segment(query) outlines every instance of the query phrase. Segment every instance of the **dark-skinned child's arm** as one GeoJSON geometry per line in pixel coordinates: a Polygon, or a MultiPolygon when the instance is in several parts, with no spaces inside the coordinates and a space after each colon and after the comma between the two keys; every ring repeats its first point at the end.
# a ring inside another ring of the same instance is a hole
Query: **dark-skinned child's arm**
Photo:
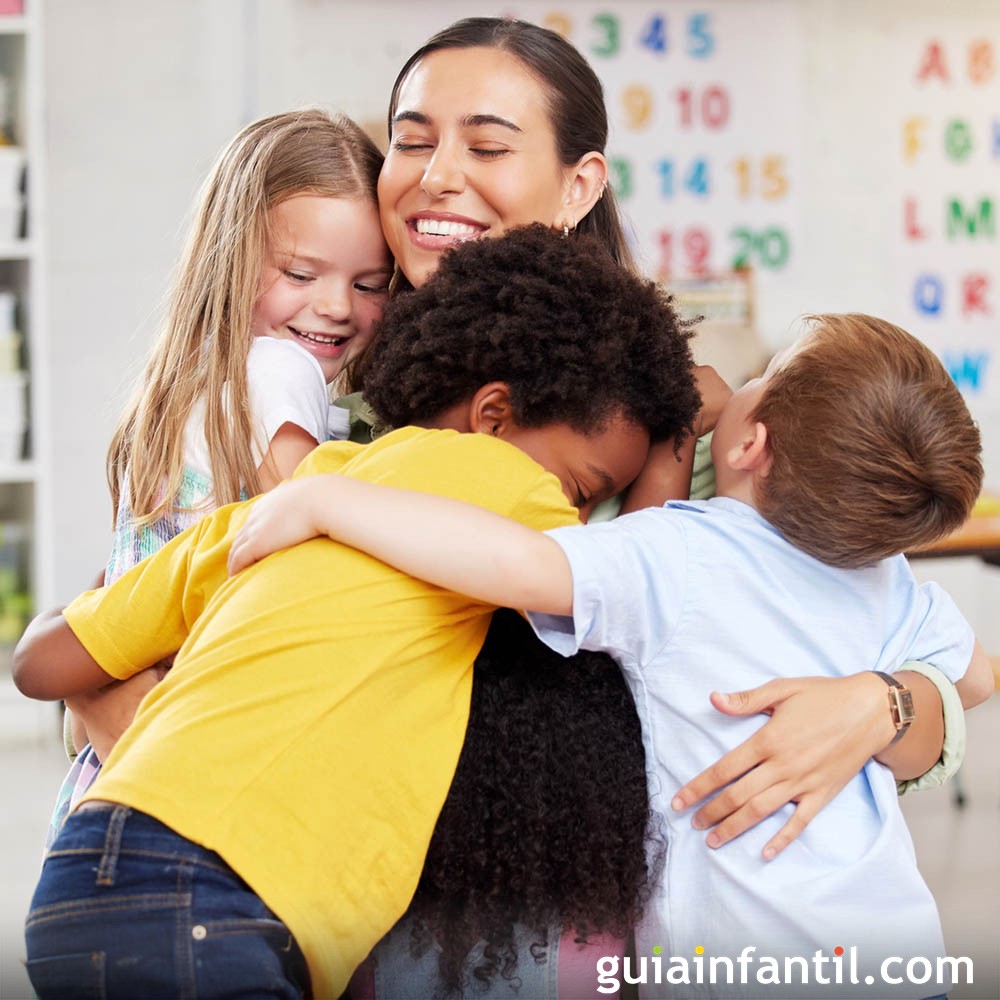
{"type": "Polygon", "coordinates": [[[19,691],[27,697],[39,700],[56,700],[95,690],[115,680],[92,657],[71,629],[59,608],[39,615],[29,624],[14,651],[12,668],[14,681],[19,691]]]}

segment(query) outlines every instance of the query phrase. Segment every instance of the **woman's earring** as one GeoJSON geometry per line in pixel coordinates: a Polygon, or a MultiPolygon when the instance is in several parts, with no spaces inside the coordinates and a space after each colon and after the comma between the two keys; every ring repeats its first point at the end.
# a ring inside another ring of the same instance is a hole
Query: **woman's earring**
{"type": "Polygon", "coordinates": [[[568,237],[570,232],[570,228],[568,224],[564,222],[562,229],[562,234],[564,239],[568,237]]]}

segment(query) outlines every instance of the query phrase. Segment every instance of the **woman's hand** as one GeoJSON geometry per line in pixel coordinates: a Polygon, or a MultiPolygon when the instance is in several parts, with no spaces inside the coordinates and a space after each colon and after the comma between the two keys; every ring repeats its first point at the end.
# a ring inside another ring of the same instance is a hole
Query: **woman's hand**
{"type": "Polygon", "coordinates": [[[695,368],[695,379],[702,401],[702,405],[696,420],[696,435],[700,437],[714,429],[727,400],[733,395],[733,391],[712,366],[698,364],[695,368]]]}
{"type": "Polygon", "coordinates": [[[88,738],[100,761],[105,761],[112,748],[130,724],[140,703],[145,696],[162,678],[170,664],[165,662],[146,669],[124,681],[117,681],[98,690],[74,696],[66,700],[67,706],[85,726],[88,738]]]}
{"type": "Polygon", "coordinates": [[[763,856],[769,860],[777,856],[850,781],[872,756],[883,750],[895,737],[885,682],[871,671],[840,678],[775,679],[753,690],[728,695],[712,692],[712,706],[728,715],[744,716],[763,713],[772,717],[760,730],[680,789],[671,804],[676,811],[687,809],[719,789],[725,789],[693,816],[693,825],[699,829],[714,828],[706,840],[710,847],[718,847],[742,833],[790,802],[796,804],[795,811],[779,832],[764,845],[763,856]]]}
{"type": "Polygon", "coordinates": [[[231,546],[227,562],[229,574],[233,575],[277,551],[325,534],[322,525],[321,516],[324,499],[330,503],[330,481],[336,478],[332,474],[288,480],[256,499],[231,546]]]}

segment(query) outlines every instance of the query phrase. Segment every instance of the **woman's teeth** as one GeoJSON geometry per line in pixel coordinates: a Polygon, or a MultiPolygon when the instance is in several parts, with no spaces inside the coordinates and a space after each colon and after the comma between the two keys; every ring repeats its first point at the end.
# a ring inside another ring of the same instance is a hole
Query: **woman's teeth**
{"type": "Polygon", "coordinates": [[[416,231],[421,234],[450,237],[469,237],[476,236],[480,230],[476,227],[468,224],[452,221],[422,218],[415,221],[416,231]]]}

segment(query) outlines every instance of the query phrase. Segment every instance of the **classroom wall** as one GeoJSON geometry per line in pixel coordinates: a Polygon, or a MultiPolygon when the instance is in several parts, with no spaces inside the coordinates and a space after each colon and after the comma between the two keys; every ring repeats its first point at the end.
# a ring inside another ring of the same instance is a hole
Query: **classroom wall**
{"type": "Polygon", "coordinates": [[[636,241],[651,270],[681,273],[709,245],[708,266],[726,266],[742,245],[755,265],[759,329],[769,348],[789,341],[797,315],[813,311],[865,310],[910,326],[946,356],[984,428],[989,476],[1000,489],[1000,374],[992,370],[1000,287],[995,221],[1000,133],[1000,79],[988,59],[1000,59],[1000,10],[992,0],[882,0],[718,0],[702,3],[381,2],[360,4],[321,0],[175,0],[171,3],[49,0],[45,4],[52,398],[56,401],[57,599],[66,600],[90,581],[107,556],[110,513],[103,473],[104,452],[127,384],[150,340],[192,198],[218,148],[249,118],[301,104],[327,102],[380,129],[392,80],[407,55],[433,30],[469,13],[510,13],[563,25],[603,77],[612,114],[616,183],[632,183],[625,205],[637,220],[636,241]]]}

